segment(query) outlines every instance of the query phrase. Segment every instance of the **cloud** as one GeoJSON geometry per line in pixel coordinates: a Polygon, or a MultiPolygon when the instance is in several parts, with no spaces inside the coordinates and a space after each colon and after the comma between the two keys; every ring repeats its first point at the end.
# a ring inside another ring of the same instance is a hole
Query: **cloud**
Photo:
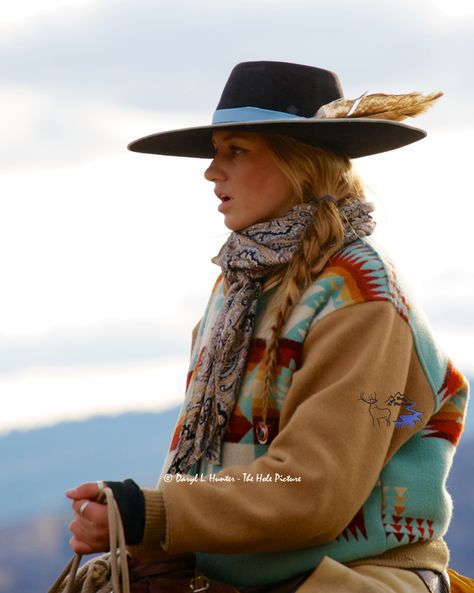
{"type": "MultiPolygon", "coordinates": [[[[448,18],[428,0],[385,2],[370,0],[361,3],[300,0],[269,3],[265,0],[225,3],[209,0],[200,2],[143,0],[114,2],[103,0],[82,5],[57,7],[11,28],[0,42],[0,109],[3,115],[0,155],[4,168],[38,167],[77,161],[121,150],[136,133],[125,134],[126,121],[147,133],[161,126],[140,124],[186,116],[190,112],[206,114],[201,123],[208,121],[232,66],[239,61],[257,59],[287,60],[318,65],[338,71],[347,96],[357,96],[364,91],[397,92],[443,90],[447,95],[427,117],[431,125],[462,127],[471,113],[474,90],[466,73],[471,70],[470,57],[474,52],[473,21],[448,18]]],[[[162,129],[173,127],[164,123],[162,129]]]]}
{"type": "MultiPolygon", "coordinates": [[[[469,128],[474,90],[470,78],[474,40],[472,19],[449,18],[429,0],[365,0],[355,3],[348,0],[243,0],[235,3],[218,0],[88,0],[87,6],[57,8],[5,28],[0,23],[1,202],[0,267],[3,286],[0,321],[0,380],[5,401],[19,405],[12,425],[38,401],[38,415],[90,399],[89,410],[95,402],[130,401],[145,393],[147,402],[156,401],[156,393],[176,393],[176,377],[150,376],[156,364],[168,369],[170,357],[186,358],[189,348],[189,331],[204,309],[207,294],[189,294],[212,285],[216,272],[208,260],[225,238],[212,191],[202,179],[202,162],[125,154],[126,143],[150,132],[207,122],[233,64],[243,60],[274,59],[318,65],[337,71],[348,97],[366,91],[397,92],[443,90],[447,96],[419,122],[423,128],[452,127],[452,134],[434,133],[421,146],[371,158],[366,166],[387,202],[393,204],[393,243],[419,283],[426,278],[424,294],[440,295],[438,279],[430,280],[430,268],[447,266],[455,249],[459,277],[472,269],[469,246],[469,203],[462,171],[468,170],[472,133],[469,128]],[[427,237],[418,263],[407,237],[419,238],[420,227],[435,226],[438,213],[444,218],[434,238],[427,237]],[[456,245],[444,244],[448,235],[444,220],[453,220],[453,203],[464,215],[455,219],[456,245]],[[117,373],[120,366],[147,367],[141,371],[117,373]]],[[[471,368],[473,318],[470,306],[473,283],[465,281],[463,301],[446,292],[438,303],[427,300],[427,307],[437,325],[450,329],[445,348],[471,368]]]]}
{"type": "Polygon", "coordinates": [[[472,304],[472,299],[473,289],[470,285],[469,292],[461,298],[452,297],[446,300],[433,302],[425,308],[431,320],[440,327],[449,328],[453,330],[467,330],[474,334],[474,312],[472,304]]]}
{"type": "Polygon", "coordinates": [[[15,428],[28,428],[40,425],[47,425],[68,419],[84,418],[99,414],[108,414],[120,413],[127,410],[153,410],[164,409],[182,402],[185,387],[187,364],[183,358],[169,358],[165,360],[140,363],[97,365],[80,365],[34,368],[25,372],[0,375],[0,388],[2,392],[2,414],[0,418],[0,434],[15,428]]]}
{"type": "MultiPolygon", "coordinates": [[[[2,123],[2,142],[0,146],[0,158],[4,168],[37,168],[54,164],[59,166],[112,152],[119,147],[117,129],[120,119],[118,111],[96,103],[92,104],[88,97],[77,100],[62,92],[53,92],[24,85],[13,87],[2,87],[0,95],[0,112],[7,116],[2,123]]],[[[133,113],[127,116],[132,119],[133,113]]]]}
{"type": "Polygon", "coordinates": [[[109,101],[151,110],[212,109],[232,65],[241,60],[256,59],[284,59],[325,66],[339,71],[344,84],[352,93],[376,86],[398,88],[416,85],[431,90],[432,85],[448,88],[459,98],[473,92],[467,77],[474,44],[472,21],[450,20],[428,0],[379,3],[373,0],[358,3],[300,0],[269,5],[265,1],[228,3],[206,0],[197,3],[183,0],[165,1],[139,0],[104,4],[80,18],[55,18],[48,21],[46,17],[16,41],[10,36],[1,46],[0,68],[5,82],[12,85],[30,85],[52,91],[65,90],[77,97],[91,95],[109,101]]]}
{"type": "Polygon", "coordinates": [[[27,337],[0,338],[0,374],[23,371],[37,367],[59,367],[79,365],[104,365],[165,360],[171,358],[186,358],[189,350],[189,332],[180,332],[176,327],[171,332],[169,327],[155,323],[125,323],[121,324],[115,323],[77,331],[59,330],[27,337]]]}
{"type": "MultiPolygon", "coordinates": [[[[474,310],[471,297],[474,293],[474,268],[462,267],[452,263],[440,273],[433,275],[427,287],[425,297],[425,306],[427,314],[436,326],[446,330],[462,332],[469,332],[474,340],[474,310]]],[[[472,359],[472,349],[469,355],[472,359]]]]}

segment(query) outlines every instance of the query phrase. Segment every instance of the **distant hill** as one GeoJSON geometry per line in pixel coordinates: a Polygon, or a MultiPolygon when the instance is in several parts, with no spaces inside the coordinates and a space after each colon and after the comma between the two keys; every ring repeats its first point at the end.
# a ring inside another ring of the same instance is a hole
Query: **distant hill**
{"type": "Polygon", "coordinates": [[[66,564],[72,554],[68,544],[69,538],[67,527],[70,517],[69,513],[60,513],[50,516],[42,516],[0,527],[0,593],[46,593],[66,564]]]}
{"type": "MultiPolygon", "coordinates": [[[[70,422],[49,428],[13,433],[0,439],[0,593],[42,593],[46,591],[71,555],[68,542],[70,536],[67,527],[70,520],[69,502],[64,498],[64,490],[82,481],[100,479],[122,479],[130,476],[143,485],[155,485],[177,414],[178,408],[160,413],[130,413],[115,417],[100,417],[81,422],[70,422]]],[[[465,574],[474,576],[474,544],[472,534],[474,526],[474,438],[465,438],[459,448],[449,484],[454,501],[455,512],[448,539],[452,554],[452,567],[465,574]]]]}
{"type": "Polygon", "coordinates": [[[458,571],[474,578],[474,438],[470,435],[469,438],[461,439],[454,461],[448,482],[448,489],[453,499],[453,518],[446,539],[451,551],[451,566],[458,571]]]}
{"type": "Polygon", "coordinates": [[[82,482],[100,479],[119,480],[131,477],[143,485],[154,486],[161,471],[163,461],[178,414],[178,407],[159,413],[148,412],[122,414],[114,417],[96,417],[83,421],[62,423],[51,427],[22,432],[13,432],[0,439],[0,524],[24,520],[40,515],[67,509],[69,504],[64,495],[65,490],[82,482]]]}

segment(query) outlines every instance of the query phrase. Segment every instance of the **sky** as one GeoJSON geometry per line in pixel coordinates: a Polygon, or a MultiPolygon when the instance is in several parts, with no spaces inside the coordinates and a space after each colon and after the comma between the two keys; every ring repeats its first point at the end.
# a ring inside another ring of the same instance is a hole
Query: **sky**
{"type": "Polygon", "coordinates": [[[427,139],[403,149],[355,161],[378,211],[375,239],[391,253],[425,310],[443,347],[464,372],[474,377],[474,263],[471,256],[472,221],[471,154],[474,136],[472,56],[474,52],[474,4],[469,0],[371,0],[330,2],[322,0],[243,0],[234,3],[215,0],[18,0],[2,5],[0,25],[0,394],[1,398],[0,433],[100,413],[116,413],[131,409],[163,409],[180,401],[183,394],[191,329],[199,320],[218,270],[210,260],[227,237],[211,186],[203,177],[206,161],[129,153],[125,148],[132,139],[158,131],[208,123],[232,66],[243,60],[269,59],[311,64],[338,72],[346,97],[357,97],[366,91],[393,93],[442,90],[446,96],[429,112],[412,123],[429,131],[427,139]]]}

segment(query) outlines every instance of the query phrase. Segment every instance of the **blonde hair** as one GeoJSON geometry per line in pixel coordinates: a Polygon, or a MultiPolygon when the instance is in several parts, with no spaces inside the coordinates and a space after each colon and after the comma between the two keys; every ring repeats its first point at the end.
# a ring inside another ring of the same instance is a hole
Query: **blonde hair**
{"type": "MultiPolygon", "coordinates": [[[[315,213],[313,224],[305,234],[301,247],[284,272],[276,297],[277,305],[271,331],[270,342],[266,349],[263,362],[264,374],[264,382],[262,398],[262,420],[265,425],[269,397],[271,393],[278,365],[277,355],[280,335],[289,316],[304,290],[310,285],[332,255],[342,247],[344,239],[344,227],[336,204],[329,200],[322,200],[315,213]]],[[[264,136],[277,164],[289,181],[299,202],[304,202],[311,198],[320,198],[326,195],[332,196],[336,201],[353,199],[364,200],[364,191],[362,181],[352,167],[351,161],[346,157],[337,155],[325,150],[305,144],[288,136],[278,135],[264,136]]]]}

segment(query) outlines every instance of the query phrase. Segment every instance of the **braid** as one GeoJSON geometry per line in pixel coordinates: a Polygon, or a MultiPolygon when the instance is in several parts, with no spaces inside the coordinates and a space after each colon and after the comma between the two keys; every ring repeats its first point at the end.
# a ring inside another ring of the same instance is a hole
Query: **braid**
{"type": "Polygon", "coordinates": [[[270,329],[270,342],[265,352],[263,361],[264,375],[264,382],[262,398],[262,416],[265,421],[268,401],[273,389],[274,378],[277,373],[279,340],[288,317],[304,291],[313,281],[332,255],[342,247],[343,239],[343,229],[337,211],[336,205],[329,202],[322,202],[317,211],[313,226],[309,228],[304,238],[300,249],[288,266],[279,288],[279,296],[281,301],[275,313],[275,319],[270,329]]]}
{"type": "MultiPolygon", "coordinates": [[[[274,321],[270,329],[270,339],[264,355],[263,364],[264,372],[261,415],[263,423],[266,427],[268,401],[274,390],[274,382],[278,369],[278,345],[285,325],[293,309],[298,302],[302,294],[311,284],[327,263],[331,256],[343,246],[344,232],[343,224],[336,204],[330,201],[322,201],[316,211],[312,225],[308,229],[299,249],[285,271],[276,296],[277,304],[274,321]]],[[[275,156],[275,160],[292,184],[296,195],[303,202],[305,198],[322,196],[328,194],[337,199],[348,199],[352,196],[362,199],[363,189],[360,178],[352,171],[350,160],[301,143],[291,138],[282,136],[268,136],[267,141],[275,156]]]]}
{"type": "Polygon", "coordinates": [[[268,400],[273,387],[274,378],[278,364],[278,351],[279,339],[284,325],[290,312],[298,301],[301,291],[297,281],[297,275],[295,272],[298,268],[307,270],[305,266],[300,266],[299,261],[303,258],[302,254],[304,250],[300,250],[288,267],[278,293],[282,295],[282,301],[277,310],[274,322],[271,327],[270,332],[270,345],[266,349],[263,361],[263,368],[265,369],[262,399],[262,410],[261,414],[264,422],[266,419],[268,400]]]}

